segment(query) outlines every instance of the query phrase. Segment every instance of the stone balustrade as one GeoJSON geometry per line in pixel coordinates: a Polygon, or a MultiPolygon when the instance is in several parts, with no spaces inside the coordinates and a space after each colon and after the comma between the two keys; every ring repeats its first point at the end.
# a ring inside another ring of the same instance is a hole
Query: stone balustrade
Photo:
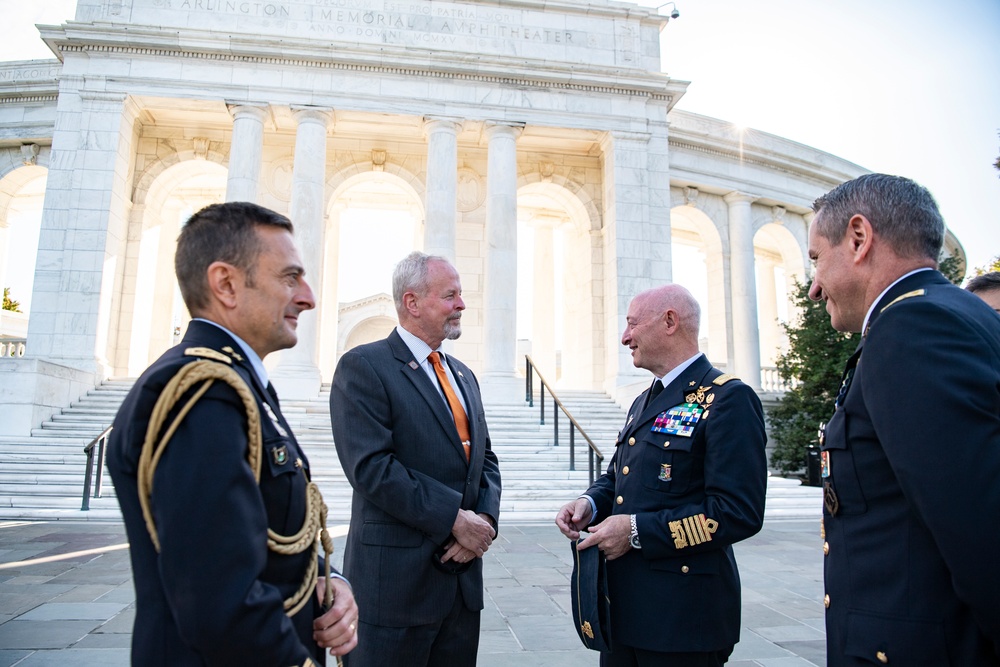
{"type": "Polygon", "coordinates": [[[4,340],[0,340],[0,358],[9,358],[22,357],[25,355],[26,347],[26,339],[6,339],[4,340]]]}

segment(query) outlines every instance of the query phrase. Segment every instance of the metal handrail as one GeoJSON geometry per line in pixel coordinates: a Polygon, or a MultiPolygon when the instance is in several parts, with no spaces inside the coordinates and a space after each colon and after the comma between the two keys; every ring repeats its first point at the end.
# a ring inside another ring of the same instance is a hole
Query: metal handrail
{"type": "Polygon", "coordinates": [[[91,494],[91,481],[94,474],[94,450],[97,446],[97,478],[94,487],[93,497],[98,498],[102,495],[103,474],[107,439],[113,427],[109,426],[97,437],[84,447],[84,452],[87,456],[87,463],[85,476],[81,511],[88,511],[91,494]]]}
{"type": "Polygon", "coordinates": [[[604,456],[592,440],[551,388],[537,368],[529,355],[525,355],[526,364],[525,371],[525,382],[526,392],[525,401],[529,407],[533,407],[533,378],[537,374],[540,385],[540,425],[545,425],[545,391],[547,389],[553,401],[552,416],[553,420],[554,446],[559,446],[559,409],[563,412],[570,421],[570,470],[575,472],[575,430],[579,431],[588,444],[588,463],[590,484],[593,484],[596,477],[594,469],[600,469],[600,463],[604,461],[604,456]]]}

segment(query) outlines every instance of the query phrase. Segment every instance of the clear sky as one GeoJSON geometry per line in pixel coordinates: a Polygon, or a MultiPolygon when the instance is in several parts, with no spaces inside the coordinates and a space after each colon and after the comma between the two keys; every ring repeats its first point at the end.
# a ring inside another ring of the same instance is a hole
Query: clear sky
{"type": "MultiPolygon", "coordinates": [[[[868,169],[909,176],[928,187],[937,198],[947,223],[963,244],[972,266],[982,265],[1000,253],[1000,174],[992,165],[1000,151],[1000,0],[677,0],[680,17],[668,23],[662,34],[662,69],[673,77],[692,82],[678,107],[798,141],[836,155],[868,169]]],[[[32,25],[39,23],[58,24],[73,17],[76,0],[0,0],[5,27],[0,47],[0,61],[52,57],[32,25]]],[[[640,0],[644,6],[657,6],[659,0],[640,0]]]]}

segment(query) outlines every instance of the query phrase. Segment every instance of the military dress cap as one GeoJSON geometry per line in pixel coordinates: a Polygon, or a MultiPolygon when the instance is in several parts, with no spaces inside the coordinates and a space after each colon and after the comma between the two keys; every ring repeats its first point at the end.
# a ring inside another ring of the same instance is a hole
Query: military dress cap
{"type": "Polygon", "coordinates": [[[606,652],[611,651],[610,600],[608,594],[605,554],[596,547],[591,547],[578,552],[577,545],[585,538],[571,542],[574,564],[571,580],[571,592],[572,612],[577,633],[585,646],[590,649],[606,652]]]}

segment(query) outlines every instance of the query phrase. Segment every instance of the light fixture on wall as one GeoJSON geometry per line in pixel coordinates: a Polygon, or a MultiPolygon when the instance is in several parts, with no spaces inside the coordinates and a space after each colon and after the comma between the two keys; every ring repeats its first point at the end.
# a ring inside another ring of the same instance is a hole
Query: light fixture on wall
{"type": "Polygon", "coordinates": [[[657,12],[662,9],[668,6],[672,6],[672,10],[670,11],[669,16],[671,19],[675,19],[679,18],[680,14],[676,6],[675,2],[668,2],[663,4],[656,7],[657,12]]]}

